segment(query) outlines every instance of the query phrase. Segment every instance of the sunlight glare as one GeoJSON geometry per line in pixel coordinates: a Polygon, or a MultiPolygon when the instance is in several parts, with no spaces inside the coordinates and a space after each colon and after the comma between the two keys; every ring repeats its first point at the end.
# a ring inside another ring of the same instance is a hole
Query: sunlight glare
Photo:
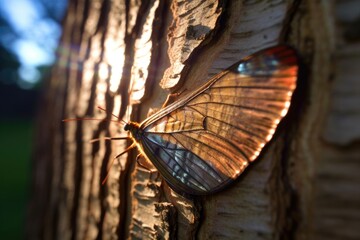
{"type": "Polygon", "coordinates": [[[123,46],[119,46],[119,42],[114,39],[109,38],[106,42],[106,55],[108,59],[108,63],[110,66],[110,91],[114,93],[117,91],[120,84],[121,79],[123,71],[124,64],[125,58],[124,53],[125,55],[125,47],[123,46]]]}
{"type": "Polygon", "coordinates": [[[100,62],[98,74],[100,78],[101,79],[105,80],[106,79],[109,77],[109,69],[107,64],[103,62],[101,64],[100,62]]]}
{"type": "Polygon", "coordinates": [[[140,100],[143,96],[145,91],[145,85],[146,81],[151,73],[149,73],[149,68],[151,60],[152,48],[152,42],[151,37],[153,28],[153,24],[156,10],[158,6],[158,1],[156,5],[155,3],[150,10],[148,15],[143,26],[141,37],[137,39],[135,43],[135,47],[134,64],[131,70],[132,72],[131,87],[132,85],[131,92],[131,100],[135,102],[140,100]]]}

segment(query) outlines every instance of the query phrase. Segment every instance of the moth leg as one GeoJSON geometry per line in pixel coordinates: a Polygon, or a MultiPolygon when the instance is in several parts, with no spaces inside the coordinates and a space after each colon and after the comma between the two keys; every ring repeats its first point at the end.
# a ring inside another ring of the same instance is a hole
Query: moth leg
{"type": "MultiPolygon", "coordinates": [[[[119,154],[112,159],[109,166],[107,170],[107,174],[105,178],[103,179],[102,184],[103,185],[104,185],[108,178],[110,173],[110,170],[116,158],[117,160],[118,158],[118,162],[119,160],[120,162],[119,157],[128,152],[132,149],[136,147],[136,145],[134,142],[133,144],[129,146],[129,147],[119,154]]],[[[121,165],[119,161],[120,167],[121,165]]]]}
{"type": "Polygon", "coordinates": [[[156,169],[155,171],[154,167],[151,162],[144,157],[143,157],[141,153],[137,155],[136,160],[139,165],[140,166],[147,170],[151,173],[156,172],[156,169]]]}
{"type": "Polygon", "coordinates": [[[149,180],[154,181],[156,181],[157,180],[159,176],[158,171],[150,161],[145,157],[141,154],[138,154],[136,158],[136,160],[140,167],[141,167],[147,170],[149,175],[149,180]]]}
{"type": "Polygon", "coordinates": [[[180,95],[186,91],[186,89],[185,89],[181,91],[180,92],[168,94],[167,98],[162,106],[162,108],[163,108],[169,105],[175,101],[180,95]]]}

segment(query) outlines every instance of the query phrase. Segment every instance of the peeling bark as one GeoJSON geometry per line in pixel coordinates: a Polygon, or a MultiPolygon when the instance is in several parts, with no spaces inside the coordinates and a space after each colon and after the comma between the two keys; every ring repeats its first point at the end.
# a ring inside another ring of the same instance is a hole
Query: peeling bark
{"type": "Polygon", "coordinates": [[[359,5],[355,0],[341,1],[280,0],[272,1],[181,1],[159,0],[144,1],[136,0],[77,0],[70,1],[59,52],[59,59],[46,83],[34,157],[32,196],[29,206],[27,238],[36,239],[274,239],[360,239],[360,192],[359,183],[360,155],[359,140],[360,86],[358,82],[360,58],[359,41],[359,5]],[[105,185],[100,184],[106,176],[112,159],[130,145],[130,141],[100,141],[90,144],[90,139],[127,136],[120,124],[110,122],[111,113],[124,119],[139,122],[161,106],[169,92],[182,92],[192,89],[247,55],[269,46],[284,42],[294,46],[302,57],[304,65],[295,99],[289,115],[260,156],[233,185],[214,195],[202,197],[181,196],[169,188],[154,167],[145,168],[137,164],[135,151],[128,152],[114,162],[105,185]],[[74,117],[104,119],[104,121],[82,121],[62,123],[61,119],[74,117]],[[106,107],[106,113],[96,107],[106,107]]]}

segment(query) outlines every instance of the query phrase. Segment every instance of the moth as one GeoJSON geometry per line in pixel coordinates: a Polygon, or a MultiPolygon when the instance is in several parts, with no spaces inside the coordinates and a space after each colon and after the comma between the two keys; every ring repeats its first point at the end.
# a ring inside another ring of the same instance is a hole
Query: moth
{"type": "MultiPolygon", "coordinates": [[[[288,112],[292,96],[296,88],[299,69],[299,59],[294,49],[286,45],[278,45],[260,51],[246,57],[213,77],[203,85],[181,97],[176,101],[157,112],[140,123],[132,122],[125,123],[124,130],[129,131],[133,144],[117,157],[133,148],[137,148],[143,156],[155,166],[171,188],[177,192],[192,195],[206,195],[220,191],[235,180],[246,168],[250,163],[257,159],[264,147],[272,138],[279,123],[288,112]]],[[[125,139],[123,138],[107,138],[111,139],[125,139]]]]}
{"type": "Polygon", "coordinates": [[[235,180],[245,169],[252,162],[256,159],[264,147],[271,139],[279,123],[288,111],[293,93],[296,87],[299,67],[299,60],[294,49],[286,45],[278,45],[258,52],[243,59],[215,76],[202,86],[190,92],[140,123],[130,122],[125,125],[124,130],[129,132],[133,143],[128,149],[136,147],[147,160],[151,161],[172,189],[178,192],[193,195],[205,195],[220,191],[235,180]]]}

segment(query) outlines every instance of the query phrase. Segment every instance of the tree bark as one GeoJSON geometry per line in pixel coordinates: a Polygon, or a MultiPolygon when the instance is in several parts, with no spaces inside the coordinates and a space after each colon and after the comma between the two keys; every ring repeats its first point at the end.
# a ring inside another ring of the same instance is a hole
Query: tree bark
{"type": "Polygon", "coordinates": [[[274,1],[223,1],[117,0],[74,0],[69,2],[69,8],[64,23],[64,31],[59,50],[59,59],[45,85],[33,164],[32,196],[29,206],[27,233],[28,239],[200,239],[360,239],[360,204],[360,150],[359,143],[360,85],[356,78],[360,75],[359,20],[359,5],[356,0],[340,1],[282,0],[274,1]],[[109,170],[109,177],[104,185],[100,183],[106,176],[112,159],[128,147],[131,141],[100,141],[89,143],[91,139],[126,136],[121,123],[110,122],[112,113],[121,119],[139,122],[161,107],[169,92],[180,93],[200,85],[212,76],[253,52],[280,43],[287,43],[297,48],[303,63],[297,89],[290,112],[271,141],[259,157],[232,186],[216,194],[204,197],[182,197],[170,189],[155,169],[151,171],[137,164],[135,150],[122,155],[109,170]],[[63,123],[63,118],[86,118],[105,119],[98,121],[78,121],[63,123]],[[96,106],[107,108],[105,113],[96,106]]]}

